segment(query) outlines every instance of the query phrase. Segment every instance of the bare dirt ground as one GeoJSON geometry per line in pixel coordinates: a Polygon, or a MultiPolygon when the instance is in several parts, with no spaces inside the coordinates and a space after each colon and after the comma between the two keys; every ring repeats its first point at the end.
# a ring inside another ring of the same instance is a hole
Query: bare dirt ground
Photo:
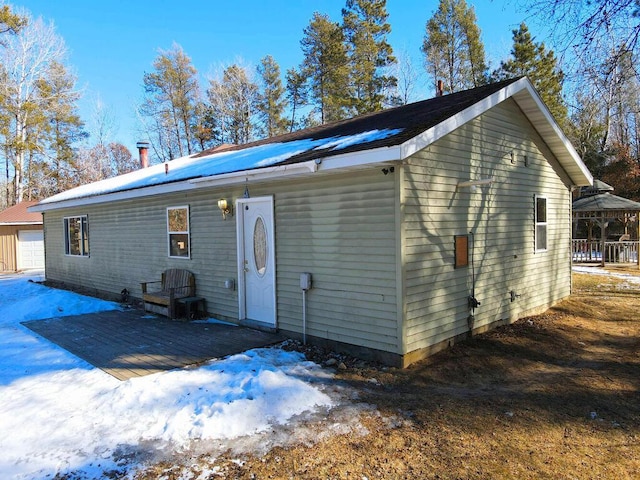
{"type": "MultiPolygon", "coordinates": [[[[543,315],[527,318],[470,340],[405,370],[385,369],[340,358],[346,368],[337,370],[337,378],[357,393],[357,401],[374,407],[357,412],[359,428],[324,438],[319,423],[317,442],[278,447],[253,455],[228,453],[214,458],[204,454],[192,460],[191,466],[162,463],[138,474],[137,479],[165,478],[310,479],[640,479],[640,284],[611,276],[574,273],[574,295],[543,315]]],[[[310,351],[311,359],[321,362],[332,356],[328,352],[310,351]]],[[[637,269],[628,271],[639,277],[637,269]]]]}

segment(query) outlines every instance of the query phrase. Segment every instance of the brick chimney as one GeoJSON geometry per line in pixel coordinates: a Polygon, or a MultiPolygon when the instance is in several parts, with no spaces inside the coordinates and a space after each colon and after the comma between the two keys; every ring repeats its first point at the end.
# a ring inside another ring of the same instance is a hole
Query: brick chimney
{"type": "Polygon", "coordinates": [[[147,168],[149,165],[148,154],[149,142],[145,141],[139,141],[136,145],[138,149],[139,153],[140,168],[147,168]]]}

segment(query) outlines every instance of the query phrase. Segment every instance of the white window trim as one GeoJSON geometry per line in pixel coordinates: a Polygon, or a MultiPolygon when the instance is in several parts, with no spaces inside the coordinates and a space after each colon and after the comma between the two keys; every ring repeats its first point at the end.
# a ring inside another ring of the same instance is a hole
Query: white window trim
{"type": "Polygon", "coordinates": [[[167,254],[169,258],[187,260],[191,259],[191,246],[190,223],[190,210],[189,205],[182,205],[180,206],[171,206],[166,208],[166,214],[167,246],[167,254]],[[169,231],[169,210],[178,210],[181,209],[187,209],[187,231],[169,231]],[[188,237],[188,256],[175,256],[171,255],[171,246],[170,235],[172,234],[186,234],[188,237]]]}
{"type": "MultiPolygon", "coordinates": [[[[88,230],[88,215],[72,215],[74,216],[63,217],[64,245],[64,252],[65,256],[76,258],[88,258],[90,255],[90,249],[88,245],[85,253],[84,241],[81,240],[85,237],[84,226],[86,224],[88,230]],[[69,226],[68,222],[72,219],[79,219],[81,228],[81,239],[80,244],[81,254],[71,254],[71,240],[69,237],[69,226]]],[[[86,232],[87,244],[89,243],[89,236],[86,232]]]]}
{"type": "Polygon", "coordinates": [[[548,198],[544,195],[539,195],[535,194],[534,197],[534,252],[546,252],[548,249],[548,241],[549,239],[548,234],[549,228],[548,230],[549,205],[548,198]],[[544,222],[539,222],[537,217],[538,213],[537,204],[539,199],[544,199],[545,205],[546,218],[544,222]],[[544,226],[546,239],[545,240],[545,248],[538,248],[538,237],[537,239],[538,226],[544,226]]]}

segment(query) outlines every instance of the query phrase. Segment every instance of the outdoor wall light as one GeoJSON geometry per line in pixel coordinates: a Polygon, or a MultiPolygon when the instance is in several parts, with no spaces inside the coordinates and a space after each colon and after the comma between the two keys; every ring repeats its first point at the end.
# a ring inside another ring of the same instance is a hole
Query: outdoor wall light
{"type": "Polygon", "coordinates": [[[229,205],[226,199],[222,199],[218,200],[218,207],[221,211],[223,219],[226,220],[227,215],[232,215],[232,212],[231,205],[229,205]]]}

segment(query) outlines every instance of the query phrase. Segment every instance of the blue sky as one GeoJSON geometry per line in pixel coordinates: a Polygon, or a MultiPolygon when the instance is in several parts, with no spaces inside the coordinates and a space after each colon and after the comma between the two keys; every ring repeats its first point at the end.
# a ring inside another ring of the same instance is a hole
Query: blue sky
{"type": "MultiPolygon", "coordinates": [[[[119,126],[113,139],[124,144],[136,155],[135,143],[140,137],[133,108],[141,102],[143,74],[151,70],[159,49],[170,49],[174,42],[178,43],[191,58],[202,78],[202,84],[206,89],[206,80],[226,66],[241,60],[244,65],[255,66],[265,55],[272,54],[284,73],[288,68],[299,65],[302,59],[300,43],[304,30],[315,11],[325,13],[338,22],[346,0],[239,0],[235,2],[211,0],[181,1],[157,0],[25,0],[12,2],[15,8],[23,7],[33,15],[53,22],[69,50],[68,63],[78,78],[78,85],[84,94],[79,113],[87,122],[97,97],[112,111],[119,126]]],[[[466,0],[475,7],[488,57],[494,67],[509,54],[512,41],[511,31],[527,18],[527,13],[517,9],[513,0],[466,0]]],[[[387,6],[392,32],[389,39],[395,51],[404,50],[414,58],[415,68],[422,69],[420,51],[426,22],[438,6],[438,0],[387,0],[387,6]]],[[[423,85],[421,99],[433,96],[432,88],[423,85]]],[[[530,24],[530,29],[535,36],[535,26],[530,24]]]]}

